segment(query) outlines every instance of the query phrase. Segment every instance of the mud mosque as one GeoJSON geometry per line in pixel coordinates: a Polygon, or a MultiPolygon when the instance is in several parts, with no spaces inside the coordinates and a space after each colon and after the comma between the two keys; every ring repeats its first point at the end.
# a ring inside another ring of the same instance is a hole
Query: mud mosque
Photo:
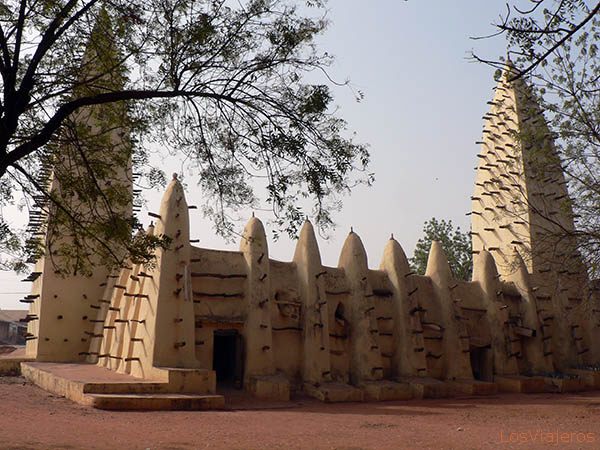
{"type": "Polygon", "coordinates": [[[200,248],[190,243],[189,208],[181,183],[175,176],[165,191],[160,208],[147,232],[171,237],[171,247],[157,250],[153,267],[128,262],[115,274],[99,266],[92,277],[55,275],[51,260],[41,256],[27,281],[32,282],[31,294],[22,300],[29,305],[26,357],[20,366],[23,375],[41,387],[81,403],[107,409],[210,409],[223,407],[228,390],[242,389],[260,399],[287,400],[298,391],[326,402],[367,401],[491,394],[501,391],[518,392],[569,391],[600,388],[600,305],[590,289],[586,270],[573,240],[555,238],[557,230],[574,230],[573,212],[562,206],[568,195],[565,179],[543,114],[525,81],[508,82],[509,67],[497,85],[483,129],[471,210],[474,265],[472,281],[455,280],[441,245],[433,242],[425,276],[412,272],[400,243],[389,238],[378,269],[371,269],[359,235],[351,231],[343,245],[337,267],[323,266],[312,224],[305,222],[291,262],[271,260],[263,224],[253,216],[245,227],[238,252],[200,248]],[[539,153],[545,155],[542,172],[540,166],[539,153]]]}

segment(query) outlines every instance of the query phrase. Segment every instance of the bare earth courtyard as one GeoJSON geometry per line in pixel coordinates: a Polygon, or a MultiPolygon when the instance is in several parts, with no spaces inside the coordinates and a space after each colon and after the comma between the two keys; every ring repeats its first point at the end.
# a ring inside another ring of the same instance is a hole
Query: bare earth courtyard
{"type": "Polygon", "coordinates": [[[482,449],[540,449],[545,448],[596,449],[600,447],[600,392],[586,392],[579,394],[505,394],[486,397],[373,403],[325,404],[303,397],[286,404],[247,403],[244,398],[232,398],[226,411],[198,412],[111,412],[84,407],[50,394],[28,383],[22,378],[0,377],[0,449],[190,449],[218,448],[239,449],[482,449]]]}

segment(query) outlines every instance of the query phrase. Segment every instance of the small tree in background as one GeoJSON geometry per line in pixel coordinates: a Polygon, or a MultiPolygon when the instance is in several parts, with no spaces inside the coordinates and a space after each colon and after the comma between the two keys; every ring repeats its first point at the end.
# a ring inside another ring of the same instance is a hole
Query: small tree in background
{"type": "Polygon", "coordinates": [[[421,275],[425,273],[427,265],[428,257],[432,241],[439,241],[447,256],[451,270],[457,279],[466,280],[470,279],[472,271],[472,251],[471,238],[467,232],[462,232],[459,227],[454,227],[451,220],[440,220],[433,218],[424,223],[423,230],[424,236],[417,241],[413,256],[410,260],[411,268],[421,275]]]}

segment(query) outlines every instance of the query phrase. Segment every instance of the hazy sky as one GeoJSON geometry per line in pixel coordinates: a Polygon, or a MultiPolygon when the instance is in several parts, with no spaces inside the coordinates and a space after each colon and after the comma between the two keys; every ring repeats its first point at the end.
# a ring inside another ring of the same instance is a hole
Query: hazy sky
{"type": "MultiPolygon", "coordinates": [[[[379,265],[385,243],[392,232],[410,258],[425,221],[432,217],[450,219],[467,231],[469,226],[468,213],[478,149],[474,142],[481,137],[482,115],[486,112],[494,84],[491,68],[466,60],[472,48],[486,56],[495,57],[506,52],[502,39],[474,41],[469,36],[488,34],[492,29],[491,24],[503,11],[504,2],[488,0],[433,1],[413,0],[330,0],[329,7],[332,24],[321,42],[323,49],[338,57],[331,73],[339,80],[350,78],[354,87],[366,93],[362,103],[357,103],[348,89],[335,90],[342,115],[357,134],[357,141],[369,143],[376,180],[374,187],[359,187],[345,201],[344,209],[334,218],[338,226],[327,241],[319,240],[324,264],[335,266],[345,238],[351,226],[361,237],[367,251],[371,268],[379,265]]],[[[0,308],[24,308],[18,300],[31,286],[12,273],[0,273],[0,308]]],[[[199,239],[202,247],[237,249],[238,243],[228,244],[214,234],[211,224],[196,210],[191,210],[191,237],[199,239]]],[[[295,244],[284,236],[270,246],[271,257],[281,260],[291,260],[295,244]]],[[[161,194],[149,193],[149,209],[157,212],[161,194]]],[[[198,204],[199,191],[192,188],[188,194],[188,204],[198,204]]],[[[142,219],[149,221],[144,210],[142,219]]]]}

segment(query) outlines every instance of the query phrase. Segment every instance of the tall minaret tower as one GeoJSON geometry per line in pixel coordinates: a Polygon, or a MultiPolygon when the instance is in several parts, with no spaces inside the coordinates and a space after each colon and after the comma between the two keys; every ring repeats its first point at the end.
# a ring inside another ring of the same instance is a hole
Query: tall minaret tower
{"type": "Polygon", "coordinates": [[[489,112],[484,116],[485,122],[474,191],[472,199],[472,235],[474,251],[487,250],[493,254],[501,274],[512,273],[512,255],[516,248],[524,257],[529,272],[548,289],[555,287],[558,275],[562,282],[579,282],[587,277],[576,247],[573,216],[560,159],[556,152],[553,139],[538,103],[531,90],[524,80],[520,78],[512,82],[507,81],[513,74],[510,62],[496,88],[489,112]]]}
{"type": "MultiPolygon", "coordinates": [[[[46,217],[35,234],[41,236],[44,253],[36,260],[33,275],[29,279],[33,284],[31,294],[22,300],[30,305],[26,355],[41,361],[76,361],[83,360],[93,334],[96,311],[101,303],[108,300],[101,298],[110,271],[106,266],[107,255],[118,258],[123,251],[106,237],[114,233],[126,238],[131,233],[132,197],[131,144],[126,106],[122,103],[84,107],[71,116],[52,145],[50,151],[48,194],[38,196],[43,212],[37,216],[46,217]],[[62,207],[49,199],[54,197],[62,207]]],[[[122,88],[126,77],[117,69],[119,53],[113,38],[111,22],[106,11],[101,9],[84,54],[80,75],[82,82],[74,89],[73,98],[122,88]]]]}
{"type": "Polygon", "coordinates": [[[522,78],[509,82],[515,70],[509,61],[496,88],[490,111],[486,114],[480,153],[472,202],[472,241],[475,254],[487,249],[494,256],[500,276],[508,278],[515,270],[515,250],[523,257],[538,299],[538,312],[547,311],[546,333],[553,331],[553,353],[558,366],[573,365],[582,361],[579,357],[589,350],[587,343],[569,328],[567,317],[586,303],[583,293],[587,282],[587,273],[576,245],[573,214],[562,166],[541,108],[532,90],[522,78]],[[554,319],[554,325],[548,324],[554,319]]]}

